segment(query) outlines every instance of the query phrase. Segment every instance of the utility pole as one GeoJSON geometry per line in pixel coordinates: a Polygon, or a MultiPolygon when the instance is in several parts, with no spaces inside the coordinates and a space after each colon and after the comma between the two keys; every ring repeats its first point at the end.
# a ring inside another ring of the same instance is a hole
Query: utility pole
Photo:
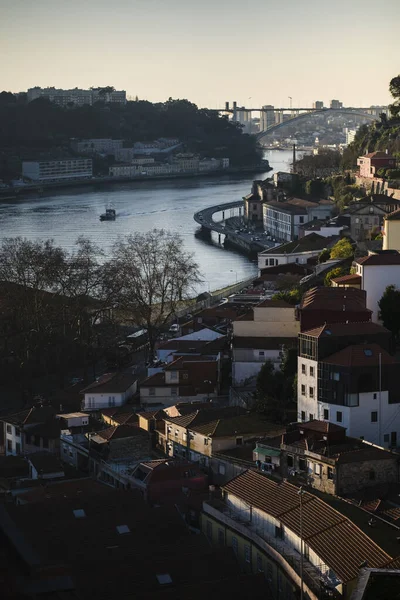
{"type": "Polygon", "coordinates": [[[303,573],[303,525],[302,514],[303,502],[302,504],[303,489],[301,485],[298,492],[299,496],[299,514],[300,524],[299,522],[300,530],[300,577],[301,581],[300,590],[300,600],[304,600],[304,596],[303,573]]]}
{"type": "Polygon", "coordinates": [[[293,159],[292,172],[295,173],[296,171],[296,144],[293,144],[293,159]]]}
{"type": "Polygon", "coordinates": [[[290,101],[290,113],[291,117],[293,117],[292,108],[292,98],[293,97],[289,96],[288,97],[290,101]]]}

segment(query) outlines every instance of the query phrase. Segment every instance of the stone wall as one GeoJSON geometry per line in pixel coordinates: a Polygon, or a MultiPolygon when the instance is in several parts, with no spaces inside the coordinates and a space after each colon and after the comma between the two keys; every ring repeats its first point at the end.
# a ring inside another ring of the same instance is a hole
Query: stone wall
{"type": "Polygon", "coordinates": [[[337,493],[341,495],[355,492],[364,488],[386,483],[396,483],[398,480],[398,456],[394,455],[385,460],[379,460],[360,462],[355,462],[337,465],[337,493]]]}
{"type": "Polygon", "coordinates": [[[373,193],[380,194],[385,194],[394,198],[400,201],[400,189],[389,187],[389,182],[380,178],[368,178],[356,176],[356,185],[357,185],[363,188],[368,192],[371,192],[372,186],[374,189],[373,193]]]}

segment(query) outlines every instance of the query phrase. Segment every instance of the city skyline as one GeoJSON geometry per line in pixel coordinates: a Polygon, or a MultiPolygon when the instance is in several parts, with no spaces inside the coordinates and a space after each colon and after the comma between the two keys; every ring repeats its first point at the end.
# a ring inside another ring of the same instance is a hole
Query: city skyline
{"type": "Polygon", "coordinates": [[[223,107],[226,101],[237,101],[238,106],[289,106],[291,96],[293,107],[310,106],[317,100],[323,100],[326,107],[334,97],[347,106],[365,106],[387,104],[391,99],[388,89],[390,79],[398,74],[399,39],[396,30],[400,15],[400,5],[394,0],[383,0],[377,15],[371,0],[338,1],[333,8],[327,1],[308,0],[301,5],[291,0],[284,11],[272,1],[251,0],[244,6],[236,2],[204,0],[201,5],[189,6],[181,0],[171,0],[168,5],[158,0],[138,1],[116,0],[110,9],[109,2],[89,0],[84,4],[71,0],[68,4],[43,0],[28,6],[21,0],[10,3],[6,0],[0,0],[2,15],[0,30],[1,45],[7,60],[3,66],[1,89],[14,92],[24,91],[33,86],[67,88],[110,85],[127,91],[128,96],[159,102],[172,98],[186,98],[200,106],[223,107]]]}

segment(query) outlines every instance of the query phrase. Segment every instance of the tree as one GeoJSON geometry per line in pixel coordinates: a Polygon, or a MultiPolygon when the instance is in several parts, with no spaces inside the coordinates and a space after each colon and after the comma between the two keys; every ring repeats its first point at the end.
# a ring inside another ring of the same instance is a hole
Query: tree
{"type": "Polygon", "coordinates": [[[400,291],[393,285],[391,285],[386,288],[382,297],[378,303],[379,309],[379,318],[382,322],[384,326],[392,332],[395,339],[398,341],[400,329],[400,291]]]}
{"type": "Polygon", "coordinates": [[[337,242],[332,248],[330,252],[330,259],[344,259],[352,257],[354,254],[354,250],[348,238],[343,238],[337,242]]]}
{"type": "Polygon", "coordinates": [[[345,267],[336,267],[328,272],[325,276],[324,280],[324,284],[327,288],[328,287],[332,285],[332,279],[338,278],[348,274],[349,273],[349,269],[345,267]]]}
{"type": "Polygon", "coordinates": [[[323,263],[330,259],[330,249],[326,248],[322,250],[318,257],[318,263],[323,263]]]}
{"type": "Polygon", "coordinates": [[[284,290],[280,291],[273,295],[272,300],[282,300],[290,304],[297,305],[301,301],[302,293],[300,287],[296,287],[289,290],[284,290]]]}
{"type": "Polygon", "coordinates": [[[287,410],[290,404],[295,399],[294,390],[294,380],[296,376],[297,368],[297,350],[293,348],[284,348],[280,368],[276,370],[272,361],[269,360],[264,363],[257,377],[256,386],[256,403],[255,407],[256,411],[265,414],[271,420],[285,423],[287,410]]]}
{"type": "Polygon", "coordinates": [[[146,233],[136,233],[119,240],[113,247],[111,263],[115,276],[113,286],[118,279],[117,288],[118,307],[126,313],[131,321],[147,329],[151,354],[153,354],[158,333],[172,319],[181,303],[189,298],[194,291],[194,285],[201,280],[198,266],[192,255],[183,251],[182,246],[182,239],[178,236],[167,231],[155,229],[146,233]]]}

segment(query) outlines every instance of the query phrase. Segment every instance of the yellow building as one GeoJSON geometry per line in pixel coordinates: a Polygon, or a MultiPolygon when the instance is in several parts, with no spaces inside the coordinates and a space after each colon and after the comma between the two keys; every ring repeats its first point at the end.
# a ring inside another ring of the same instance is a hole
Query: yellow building
{"type": "Polygon", "coordinates": [[[400,209],[389,214],[384,217],[383,245],[383,250],[396,250],[400,252],[400,209]]]}

